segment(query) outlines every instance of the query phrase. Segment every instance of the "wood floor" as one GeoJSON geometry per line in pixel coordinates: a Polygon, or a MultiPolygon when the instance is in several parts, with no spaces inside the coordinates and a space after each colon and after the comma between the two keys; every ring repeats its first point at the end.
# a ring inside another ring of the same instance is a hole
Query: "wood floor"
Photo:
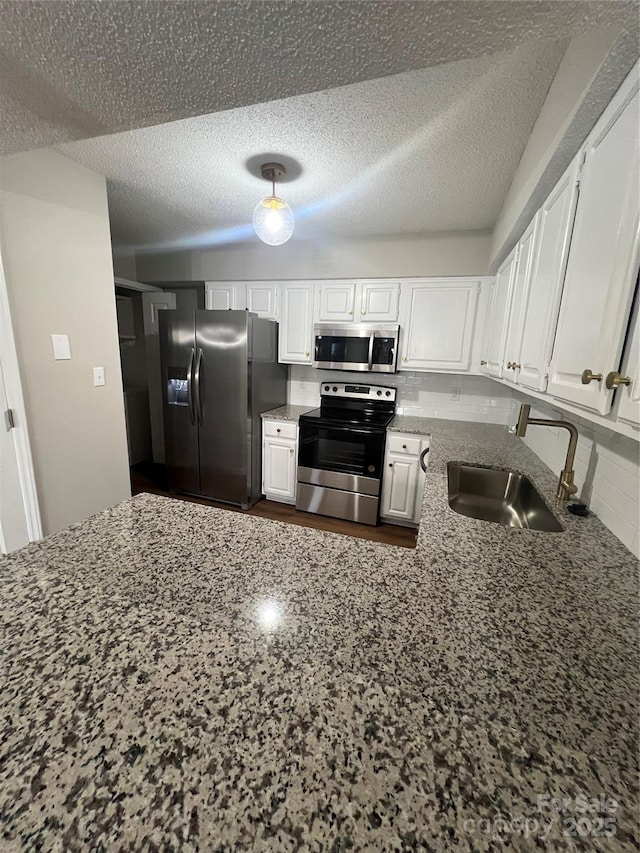
{"type": "MultiPolygon", "coordinates": [[[[416,533],[414,529],[383,523],[375,527],[298,511],[293,506],[263,499],[246,512],[252,515],[311,528],[324,530],[381,543],[410,548],[416,548],[416,533]]],[[[220,508],[236,512],[244,512],[239,507],[195,497],[187,496],[175,493],[166,488],[163,466],[143,463],[131,468],[131,482],[132,494],[148,492],[220,508]]]]}

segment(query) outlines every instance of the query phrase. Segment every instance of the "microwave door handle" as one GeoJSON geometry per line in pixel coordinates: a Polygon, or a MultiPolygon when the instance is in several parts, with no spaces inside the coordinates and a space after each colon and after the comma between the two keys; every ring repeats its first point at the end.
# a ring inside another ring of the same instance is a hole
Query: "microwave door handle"
{"type": "Polygon", "coordinates": [[[373,357],[374,341],[375,333],[371,333],[369,338],[368,359],[368,369],[370,372],[373,368],[373,357]]]}
{"type": "Polygon", "coordinates": [[[193,370],[195,353],[195,349],[191,347],[191,350],[186,374],[187,382],[187,400],[189,413],[192,425],[195,425],[195,414],[193,388],[193,370]]]}
{"type": "Polygon", "coordinates": [[[203,414],[201,398],[200,385],[201,366],[202,362],[203,353],[202,349],[198,349],[198,353],[196,361],[194,376],[195,394],[195,400],[197,416],[199,425],[203,426],[203,414]]]}

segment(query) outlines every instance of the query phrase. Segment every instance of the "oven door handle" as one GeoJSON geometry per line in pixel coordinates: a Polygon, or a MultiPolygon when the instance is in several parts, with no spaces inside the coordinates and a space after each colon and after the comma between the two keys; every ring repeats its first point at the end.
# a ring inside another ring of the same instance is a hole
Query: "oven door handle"
{"type": "Polygon", "coordinates": [[[375,333],[371,333],[369,338],[368,357],[368,370],[371,371],[373,367],[373,354],[375,333]]]}

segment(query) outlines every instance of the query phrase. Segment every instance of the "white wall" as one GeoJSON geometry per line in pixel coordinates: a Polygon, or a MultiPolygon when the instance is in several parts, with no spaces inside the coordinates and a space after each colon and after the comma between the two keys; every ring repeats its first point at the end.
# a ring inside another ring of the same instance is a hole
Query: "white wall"
{"type": "Polygon", "coordinates": [[[137,276],[135,253],[133,249],[129,248],[120,248],[114,247],[113,252],[113,265],[114,275],[133,281],[137,281],[136,274],[137,276]]]}
{"type": "MultiPolygon", "coordinates": [[[[367,381],[398,388],[397,409],[399,414],[415,416],[506,424],[516,424],[518,404],[509,388],[484,377],[403,371],[395,374],[379,374],[367,381]]],[[[354,382],[354,372],[324,371],[301,365],[291,365],[289,374],[288,401],[292,404],[299,405],[318,406],[320,401],[320,385],[325,381],[354,382]]]]}
{"type": "Polygon", "coordinates": [[[283,246],[269,247],[259,241],[210,250],[147,255],[139,252],[136,256],[138,280],[149,282],[196,280],[268,280],[379,277],[396,277],[463,275],[484,275],[488,267],[491,238],[490,232],[457,232],[430,235],[420,234],[389,237],[315,241],[291,241],[283,246]]]}
{"type": "MultiPolygon", "coordinates": [[[[578,490],[578,495],[601,520],[635,555],[640,557],[639,529],[640,525],[640,444],[631,439],[612,432],[573,415],[569,416],[552,407],[537,403],[531,410],[531,417],[567,419],[578,427],[579,438],[575,462],[575,480],[578,490]]],[[[569,440],[568,432],[560,428],[530,426],[523,441],[553,470],[558,473],[563,469],[569,440]]]]}
{"type": "Polygon", "coordinates": [[[131,496],[128,465],[105,179],[50,149],[0,158],[0,238],[28,419],[44,532],[48,534],[131,496]],[[69,335],[72,358],[68,361],[53,361],[51,333],[69,335]],[[93,387],[93,366],[105,367],[106,386],[93,387]]]}

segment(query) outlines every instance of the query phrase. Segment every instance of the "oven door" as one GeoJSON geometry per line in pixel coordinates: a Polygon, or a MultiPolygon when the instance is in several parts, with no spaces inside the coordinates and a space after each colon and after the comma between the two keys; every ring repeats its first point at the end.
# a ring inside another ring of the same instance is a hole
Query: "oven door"
{"type": "Polygon", "coordinates": [[[374,329],[364,326],[338,328],[316,325],[314,329],[314,359],[313,366],[318,368],[378,372],[395,372],[397,358],[398,326],[391,329],[374,329]]]}
{"type": "Polygon", "coordinates": [[[298,465],[298,481],[372,495],[379,495],[384,454],[385,432],[380,430],[315,423],[311,424],[300,421],[298,465]]]}

